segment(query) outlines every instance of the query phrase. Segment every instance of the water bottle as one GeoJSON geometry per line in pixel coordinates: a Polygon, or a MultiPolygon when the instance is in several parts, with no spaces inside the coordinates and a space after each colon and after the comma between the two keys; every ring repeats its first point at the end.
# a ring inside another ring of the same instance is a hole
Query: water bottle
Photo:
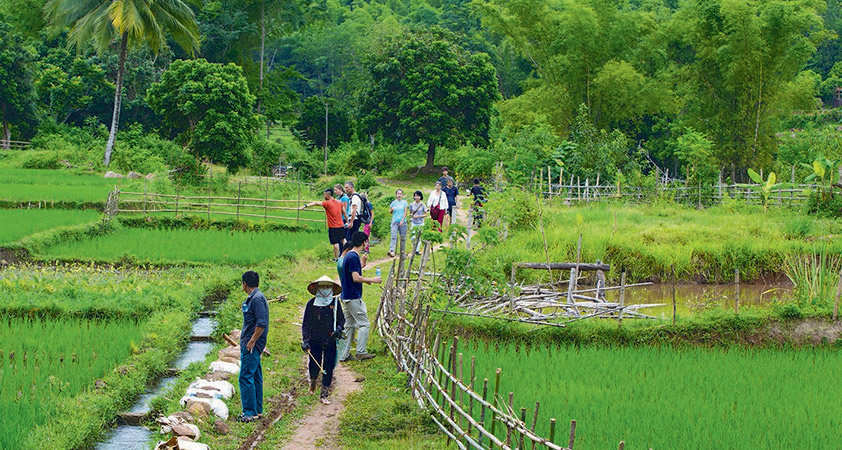
{"type": "Polygon", "coordinates": [[[381,275],[381,271],[380,267],[377,267],[375,272],[376,276],[376,277],[380,277],[381,275]]]}

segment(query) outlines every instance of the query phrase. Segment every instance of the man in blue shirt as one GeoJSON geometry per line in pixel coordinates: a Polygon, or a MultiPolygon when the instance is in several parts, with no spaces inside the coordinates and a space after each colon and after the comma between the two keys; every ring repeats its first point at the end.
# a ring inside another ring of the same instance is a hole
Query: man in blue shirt
{"type": "Polygon", "coordinates": [[[343,304],[342,309],[345,316],[345,327],[347,338],[340,357],[341,362],[351,359],[361,360],[372,359],[374,355],[367,352],[366,348],[370,329],[370,322],[367,316],[366,306],[362,299],[362,284],[381,283],[381,277],[370,278],[362,276],[362,269],[363,265],[360,256],[369,237],[363,231],[356,231],[351,238],[353,248],[343,257],[341,278],[342,290],[341,297],[343,304]],[[357,331],[360,331],[357,339],[356,356],[354,359],[350,354],[350,347],[357,331]]]}
{"type": "Polygon", "coordinates": [[[239,385],[243,411],[238,420],[244,422],[250,422],[256,420],[263,413],[263,387],[262,368],[260,360],[261,353],[266,346],[268,330],[268,304],[264,295],[258,290],[259,282],[259,275],[253,271],[243,273],[242,280],[242,290],[249,295],[242,305],[243,323],[240,342],[241,352],[241,364],[239,376],[239,385]]]}

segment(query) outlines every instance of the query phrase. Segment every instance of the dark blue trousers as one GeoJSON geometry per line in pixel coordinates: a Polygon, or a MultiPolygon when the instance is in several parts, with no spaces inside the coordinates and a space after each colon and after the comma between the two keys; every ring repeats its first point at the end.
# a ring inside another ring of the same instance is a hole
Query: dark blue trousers
{"type": "Polygon", "coordinates": [[[253,417],[263,413],[263,387],[262,368],[260,358],[260,353],[256,348],[250,353],[245,346],[241,346],[241,364],[239,376],[239,386],[243,411],[243,415],[247,417],[253,417]]]}
{"type": "MultiPolygon", "coordinates": [[[[326,373],[322,378],[322,385],[325,387],[330,387],[332,381],[332,377],[336,362],[337,348],[336,339],[328,339],[328,344],[323,344],[314,340],[310,342],[310,350],[313,356],[323,367],[326,373]]],[[[313,358],[309,358],[309,366],[308,364],[310,379],[312,380],[317,378],[320,370],[313,358]]]]}

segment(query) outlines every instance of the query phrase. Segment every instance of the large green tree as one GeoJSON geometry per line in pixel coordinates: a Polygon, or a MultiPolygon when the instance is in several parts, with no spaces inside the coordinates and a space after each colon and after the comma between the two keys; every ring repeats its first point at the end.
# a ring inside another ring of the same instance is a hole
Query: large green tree
{"type": "Polygon", "coordinates": [[[247,82],[240,67],[232,63],[226,64],[211,63],[203,59],[174,61],[158,83],[153,84],[147,91],[148,102],[157,115],[161,117],[165,131],[190,148],[197,158],[207,158],[235,170],[248,164],[248,152],[254,139],[259,120],[254,112],[255,96],[250,93],[247,82]]]}
{"type": "Polygon", "coordinates": [[[435,27],[431,29],[406,32],[384,42],[378,52],[372,56],[367,65],[371,80],[360,101],[363,126],[371,135],[380,134],[386,139],[397,143],[412,144],[422,142],[427,145],[426,170],[432,170],[437,146],[469,141],[475,144],[487,143],[494,102],[500,98],[495,71],[487,54],[481,53],[471,54],[456,43],[453,34],[435,27]]]}
{"type": "Polygon", "coordinates": [[[91,44],[100,52],[106,51],[117,39],[118,53],[118,67],[115,84],[115,98],[109,136],[104,154],[104,165],[109,166],[119,122],[126,57],[129,46],[141,47],[145,45],[156,53],[167,45],[167,38],[170,38],[191,55],[199,46],[199,30],[189,1],[179,0],[50,0],[45,7],[55,32],[60,32],[68,28],[67,44],[78,49],[91,44]]]}
{"type": "Polygon", "coordinates": [[[674,27],[687,33],[675,34],[679,41],[694,50],[695,58],[686,68],[686,92],[682,108],[687,114],[685,121],[707,135],[714,143],[715,154],[722,167],[733,167],[739,171],[749,166],[757,167],[770,164],[776,143],[774,138],[776,118],[793,110],[813,107],[816,94],[815,77],[799,75],[820,42],[828,36],[819,13],[824,4],[822,0],[772,0],[761,2],[747,2],[743,0],[693,0],[673,18],[674,27]]]}
{"type": "Polygon", "coordinates": [[[11,136],[11,125],[20,124],[33,120],[34,114],[34,98],[32,76],[30,64],[35,54],[34,50],[24,45],[23,40],[20,36],[12,31],[10,26],[0,21],[0,121],[2,121],[2,134],[3,148],[8,149],[11,136]]]}

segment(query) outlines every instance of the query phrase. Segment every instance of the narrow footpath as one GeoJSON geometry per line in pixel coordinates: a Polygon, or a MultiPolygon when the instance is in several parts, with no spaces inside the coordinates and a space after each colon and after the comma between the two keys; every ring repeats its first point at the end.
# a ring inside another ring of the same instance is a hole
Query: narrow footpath
{"type": "MultiPolygon", "coordinates": [[[[304,450],[317,449],[337,450],[341,448],[337,439],[339,431],[339,419],[345,408],[345,401],[350,394],[362,388],[361,381],[356,373],[351,370],[348,365],[341,363],[334,369],[333,391],[331,395],[331,405],[316,404],[300,419],[295,423],[295,430],[290,439],[283,448],[287,450],[304,450]]],[[[459,196],[460,208],[455,210],[455,220],[462,225],[467,225],[467,209],[470,205],[470,197],[459,196]]],[[[379,260],[370,262],[366,265],[366,269],[389,263],[395,258],[384,258],[379,260]]],[[[307,362],[306,357],[302,359],[302,364],[306,366],[307,362]]],[[[434,251],[439,249],[441,245],[435,247],[434,251]]]]}

